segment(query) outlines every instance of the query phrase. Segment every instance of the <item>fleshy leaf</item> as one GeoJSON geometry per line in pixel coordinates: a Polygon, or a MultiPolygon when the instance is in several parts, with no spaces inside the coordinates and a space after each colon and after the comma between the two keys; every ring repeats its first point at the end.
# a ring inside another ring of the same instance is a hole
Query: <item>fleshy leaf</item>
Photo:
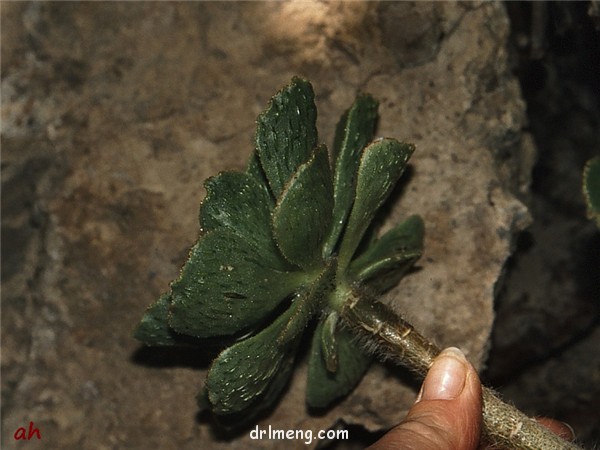
{"type": "Polygon", "coordinates": [[[352,106],[343,116],[337,129],[336,134],[334,152],[335,156],[334,189],[335,203],[333,213],[333,226],[325,247],[325,255],[332,254],[342,232],[351,209],[355,193],[356,175],[361,153],[365,146],[372,140],[377,118],[377,111],[378,103],[369,95],[362,95],[357,98],[352,106]]]}
{"type": "Polygon", "coordinates": [[[294,78],[291,83],[273,97],[266,111],[259,115],[257,122],[256,147],[262,168],[269,183],[273,197],[278,198],[288,181],[302,163],[306,163],[317,143],[317,136],[316,121],[317,113],[314,101],[314,94],[311,84],[305,80],[294,78]]]}
{"type": "Polygon", "coordinates": [[[314,334],[309,362],[307,382],[306,400],[309,406],[319,408],[327,407],[334,401],[348,394],[358,383],[370,365],[371,357],[359,345],[354,342],[352,334],[349,330],[338,327],[336,337],[338,360],[338,369],[332,373],[327,369],[321,345],[322,335],[324,331],[324,323],[320,322],[314,334]]]}
{"type": "Polygon", "coordinates": [[[281,264],[274,266],[283,268],[287,267],[273,241],[271,226],[271,211],[274,206],[269,193],[253,176],[239,172],[224,172],[208,179],[205,183],[207,195],[201,206],[200,213],[200,221],[202,229],[206,232],[218,229],[227,229],[255,245],[257,249],[271,254],[273,263],[281,260],[281,264]]]}
{"type": "Polygon", "coordinates": [[[588,210],[588,217],[596,222],[597,226],[600,227],[600,157],[595,157],[586,164],[584,171],[584,180],[583,189],[588,210]]]}
{"type": "Polygon", "coordinates": [[[283,255],[291,262],[305,269],[310,270],[323,264],[322,256],[322,246],[331,225],[333,202],[332,176],[329,165],[326,147],[322,146],[316,149],[311,159],[306,163],[300,166],[284,190],[273,213],[273,233],[277,244],[283,255]]]}
{"type": "Polygon", "coordinates": [[[336,333],[338,322],[338,314],[335,312],[330,312],[322,322],[323,324],[323,329],[321,335],[321,351],[326,367],[329,372],[335,372],[338,367],[338,361],[337,348],[336,333]]]}
{"type": "Polygon", "coordinates": [[[246,171],[247,174],[255,178],[265,189],[269,190],[268,183],[264,172],[260,163],[260,159],[259,159],[257,151],[254,151],[249,159],[246,171]]]}
{"type": "Polygon", "coordinates": [[[249,423],[259,413],[273,406],[280,399],[281,395],[288,383],[293,372],[297,346],[285,353],[283,361],[279,365],[279,370],[274,376],[262,395],[259,400],[252,405],[249,409],[245,409],[242,413],[243,419],[236,422],[241,423],[249,423]]]}
{"type": "Polygon", "coordinates": [[[415,149],[413,145],[401,143],[393,139],[379,139],[370,144],[363,151],[358,171],[356,193],[354,203],[343,238],[339,254],[339,270],[345,270],[349,263],[365,232],[369,226],[379,208],[388,197],[405,168],[410,157],[415,149]]]}
{"type": "Polygon", "coordinates": [[[213,362],[207,376],[206,385],[209,399],[214,411],[218,414],[231,414],[241,412],[249,407],[266,392],[276,376],[282,369],[284,364],[295,351],[300,334],[292,335],[285,332],[289,321],[299,321],[304,322],[308,319],[300,314],[297,302],[264,330],[252,337],[246,339],[224,350],[213,362]]]}
{"type": "Polygon", "coordinates": [[[153,346],[164,346],[173,345],[178,344],[177,337],[168,325],[168,317],[169,307],[171,299],[170,294],[163,294],[158,300],[147,309],[141,321],[134,332],[134,337],[145,344],[153,346]]]}
{"type": "Polygon", "coordinates": [[[270,252],[257,249],[252,243],[229,230],[219,229],[208,233],[200,239],[193,248],[178,280],[172,283],[172,299],[170,325],[177,333],[198,337],[207,337],[232,334],[250,329],[256,326],[285,299],[298,288],[305,278],[302,273],[277,270],[279,262],[273,260],[273,256],[270,252]]]}
{"type": "MultiPolygon", "coordinates": [[[[288,383],[294,367],[295,354],[294,350],[286,353],[284,358],[280,364],[278,372],[273,377],[268,385],[260,395],[257,395],[254,402],[248,402],[248,406],[241,410],[229,413],[225,413],[216,416],[216,422],[220,424],[223,429],[230,427],[235,428],[255,421],[256,417],[263,411],[273,406],[280,397],[282,392],[288,383]]],[[[196,398],[200,411],[213,411],[213,407],[209,399],[209,393],[205,385],[196,398]]]]}
{"type": "Polygon", "coordinates": [[[232,346],[222,352],[213,363],[208,373],[206,386],[211,404],[217,414],[231,414],[241,412],[252,405],[260,397],[264,402],[276,400],[276,395],[285,385],[286,379],[281,379],[281,372],[287,373],[292,362],[300,339],[308,321],[320,308],[324,295],[331,284],[336,271],[335,261],[329,261],[321,272],[310,285],[304,287],[294,300],[291,306],[263,331],[232,346]]]}
{"type": "Polygon", "coordinates": [[[395,284],[404,273],[422,255],[424,234],[424,223],[419,216],[414,215],[392,228],[380,238],[369,245],[365,251],[351,262],[349,269],[349,273],[352,280],[368,283],[373,287],[374,282],[377,286],[377,291],[383,291],[395,284]],[[385,279],[376,280],[381,277],[385,279]]]}

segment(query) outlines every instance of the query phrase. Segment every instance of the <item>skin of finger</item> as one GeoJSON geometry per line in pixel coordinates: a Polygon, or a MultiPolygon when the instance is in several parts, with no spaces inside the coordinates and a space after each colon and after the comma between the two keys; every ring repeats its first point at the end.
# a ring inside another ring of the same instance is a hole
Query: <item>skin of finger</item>
{"type": "Polygon", "coordinates": [[[424,400],[414,405],[403,422],[391,430],[368,449],[372,450],[474,450],[478,448],[481,430],[481,410],[482,406],[481,393],[481,386],[477,373],[469,363],[469,367],[464,388],[460,395],[452,400],[424,400]]]}

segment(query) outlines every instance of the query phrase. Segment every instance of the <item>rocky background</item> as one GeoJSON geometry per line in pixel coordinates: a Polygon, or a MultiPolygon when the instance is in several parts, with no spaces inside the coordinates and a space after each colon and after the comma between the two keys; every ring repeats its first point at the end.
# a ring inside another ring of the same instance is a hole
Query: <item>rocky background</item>
{"type": "MultiPolygon", "coordinates": [[[[273,448],[279,443],[251,440],[247,429],[233,435],[217,428],[207,414],[199,414],[195,399],[210,361],[205,353],[142,348],[130,335],[145,308],[169,286],[198,234],[197,213],[205,178],[221,170],[242,169],[250,153],[255,118],[275,92],[296,74],[311,79],[315,88],[322,142],[331,143],[335,123],[359,91],[368,91],[381,101],[378,134],[413,142],[418,146],[408,175],[398,190],[381,230],[411,213],[421,213],[427,226],[426,251],[415,272],[390,293],[388,300],[440,345],[459,345],[492,385],[527,412],[567,420],[587,446],[600,441],[597,430],[600,369],[598,319],[600,240],[598,231],[585,218],[579,176],[585,160],[600,149],[599,40],[594,4],[403,3],[2,3],[2,448],[108,449],[273,448]],[[18,445],[12,434],[32,420],[43,438],[18,445]]],[[[303,405],[305,365],[301,356],[293,381],[279,405],[259,422],[259,428],[308,429],[349,428],[351,441],[311,443],[311,447],[361,448],[399,421],[414,400],[417,384],[404,370],[376,363],[354,393],[327,412],[314,413],[303,405]]],[[[302,441],[288,441],[289,447],[307,448],[302,441]]]]}
{"type": "Polygon", "coordinates": [[[486,375],[490,384],[499,387],[503,396],[530,413],[551,415],[572,424],[584,443],[595,448],[600,444],[600,414],[597,405],[600,394],[600,233],[585,217],[585,208],[581,194],[581,169],[588,159],[600,153],[600,2],[515,3],[508,2],[507,6],[512,30],[510,41],[515,59],[515,70],[521,82],[523,96],[527,103],[529,130],[534,139],[539,154],[532,175],[531,189],[524,198],[533,217],[533,223],[518,239],[514,255],[507,265],[506,276],[498,291],[492,346],[486,375]]]}

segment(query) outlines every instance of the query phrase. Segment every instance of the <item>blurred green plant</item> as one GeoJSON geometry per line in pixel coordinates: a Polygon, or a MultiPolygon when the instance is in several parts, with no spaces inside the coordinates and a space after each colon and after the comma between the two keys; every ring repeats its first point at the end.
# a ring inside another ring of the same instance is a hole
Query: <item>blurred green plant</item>
{"type": "MultiPolygon", "coordinates": [[[[200,208],[201,234],[179,276],[164,295],[147,310],[135,332],[135,337],[148,345],[174,345],[192,338],[225,338],[234,342],[219,354],[210,367],[199,401],[220,417],[254,419],[257,413],[275,403],[287,384],[303,334],[309,329],[314,329],[309,359],[306,399],[308,406],[323,408],[349,393],[358,383],[372,361],[368,347],[385,357],[391,357],[423,378],[440,350],[395,312],[376,299],[393,286],[409,271],[423,251],[424,224],[419,216],[409,216],[378,239],[371,224],[407,166],[415,146],[387,138],[373,139],[377,116],[377,102],[369,95],[360,95],[338,123],[331,156],[318,140],[313,88],[308,81],[297,78],[273,97],[267,109],[258,117],[254,151],[245,172],[223,172],[205,182],[207,195],[200,208]],[[316,321],[314,328],[307,327],[310,321],[316,321]]],[[[485,437],[497,444],[519,449],[576,449],[518,411],[498,400],[488,388],[483,391],[485,437]]]]}
{"type": "Polygon", "coordinates": [[[587,163],[584,169],[583,180],[583,191],[587,206],[587,212],[590,219],[594,220],[597,226],[600,227],[600,156],[590,159],[587,163]]]}

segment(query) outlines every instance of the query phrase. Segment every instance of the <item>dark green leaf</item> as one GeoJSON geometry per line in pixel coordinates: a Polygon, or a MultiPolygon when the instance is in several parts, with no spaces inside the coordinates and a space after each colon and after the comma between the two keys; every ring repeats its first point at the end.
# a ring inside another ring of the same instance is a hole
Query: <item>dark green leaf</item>
{"type": "Polygon", "coordinates": [[[172,283],[172,301],[170,325],[178,333],[199,337],[207,337],[232,334],[254,328],[286,298],[304,282],[305,275],[298,272],[288,272],[275,269],[279,263],[270,252],[257,249],[253,244],[229,230],[219,229],[208,233],[194,246],[178,280],[172,283]]]}
{"type": "Polygon", "coordinates": [[[280,372],[290,372],[286,368],[293,358],[301,333],[292,334],[286,332],[290,322],[300,322],[302,327],[294,327],[301,330],[306,322],[307,318],[301,311],[300,303],[296,303],[264,330],[252,337],[246,339],[224,350],[213,362],[207,376],[206,386],[213,409],[217,414],[230,414],[240,412],[251,406],[255,401],[266,393],[271,384],[280,372]]]}
{"type": "Polygon", "coordinates": [[[324,323],[320,322],[313,337],[308,369],[306,399],[309,406],[320,408],[327,407],[334,401],[348,394],[358,383],[368,368],[372,358],[353,340],[353,336],[349,330],[338,327],[335,340],[337,344],[338,364],[337,370],[333,373],[328,370],[322,350],[322,333],[324,333],[324,323]]]}
{"type": "Polygon", "coordinates": [[[313,269],[322,265],[322,247],[331,223],[333,199],[332,177],[329,165],[327,149],[323,146],[316,149],[311,159],[306,163],[300,166],[281,195],[273,215],[273,233],[277,244],[283,255],[291,262],[307,270],[313,269]]]}
{"type": "Polygon", "coordinates": [[[300,342],[300,337],[294,341],[291,349],[287,352],[285,354],[284,358],[279,365],[279,370],[273,378],[270,384],[265,391],[260,405],[256,407],[256,413],[270,407],[276,403],[287,384],[293,371],[296,353],[297,348],[300,342]]]}
{"type": "Polygon", "coordinates": [[[335,168],[335,166],[342,148],[345,137],[345,132],[349,114],[351,109],[347,109],[344,113],[340,118],[336,126],[334,137],[333,146],[331,151],[332,155],[332,161],[335,168]]]}
{"type": "MultiPolygon", "coordinates": [[[[285,353],[284,358],[279,365],[279,369],[261,395],[253,404],[241,412],[242,420],[238,418],[238,422],[247,423],[252,421],[261,412],[272,407],[280,399],[281,395],[288,383],[293,372],[296,352],[295,348],[285,353]]],[[[296,341],[299,343],[299,339],[296,341]]]]}
{"type": "Polygon", "coordinates": [[[249,176],[250,175],[255,178],[265,189],[269,190],[268,183],[264,172],[260,163],[260,160],[258,156],[257,151],[254,151],[251,156],[249,160],[246,172],[249,176]]]}
{"type": "Polygon", "coordinates": [[[588,217],[596,222],[597,226],[600,227],[600,157],[595,157],[586,164],[584,172],[584,184],[583,188],[588,210],[588,217]]]}
{"type": "MultiPolygon", "coordinates": [[[[387,279],[394,271],[401,277],[404,273],[422,254],[424,233],[424,224],[421,218],[415,215],[398,224],[377,240],[369,245],[365,252],[351,262],[349,270],[351,280],[363,282],[371,282],[376,278],[385,275],[387,279]]],[[[377,290],[381,290],[382,286],[377,290]]]]}
{"type": "Polygon", "coordinates": [[[333,373],[337,371],[338,365],[337,343],[336,338],[336,334],[339,315],[335,312],[330,312],[323,321],[322,318],[323,327],[321,335],[321,351],[327,370],[333,373]]]}
{"type": "MultiPolygon", "coordinates": [[[[215,416],[216,421],[223,430],[238,430],[244,426],[255,422],[258,415],[264,411],[272,407],[277,401],[288,383],[294,367],[295,352],[287,352],[279,367],[278,372],[274,375],[262,394],[256,396],[253,402],[242,402],[244,410],[239,410],[224,412],[215,416]]],[[[213,406],[210,400],[206,384],[196,397],[200,412],[213,412],[213,406]]]]}
{"type": "Polygon", "coordinates": [[[357,177],[356,193],[354,203],[343,238],[339,254],[339,267],[343,270],[347,267],[366,230],[369,226],[378,209],[388,197],[405,168],[410,157],[414,150],[414,146],[401,143],[393,139],[379,139],[365,148],[362,154],[357,177]]]}
{"type": "Polygon", "coordinates": [[[207,195],[201,206],[200,213],[200,221],[202,229],[206,232],[218,229],[227,229],[250,242],[263,252],[267,252],[271,255],[271,259],[276,265],[272,267],[283,268],[287,267],[273,241],[271,226],[271,212],[274,205],[269,193],[253,176],[239,172],[224,172],[208,179],[205,184],[207,195]]]}
{"type": "Polygon", "coordinates": [[[218,414],[230,414],[240,412],[251,406],[260,397],[264,402],[276,400],[276,395],[285,385],[288,374],[283,378],[282,373],[289,373],[299,341],[308,321],[318,310],[331,284],[336,271],[335,261],[331,261],[313,281],[311,285],[302,288],[290,307],[269,326],[258,334],[242,341],[223,351],[213,363],[209,372],[206,385],[211,403],[218,414]]]}
{"type": "Polygon", "coordinates": [[[378,104],[370,95],[361,95],[355,101],[351,108],[343,117],[343,123],[339,124],[336,135],[334,152],[335,156],[334,191],[335,204],[333,212],[333,227],[326,244],[325,254],[332,254],[344,227],[352,206],[355,191],[356,175],[361,153],[365,146],[372,140],[377,118],[377,108],[378,104]]]}
{"type": "MultiPolygon", "coordinates": [[[[337,267],[337,260],[330,258],[325,264],[321,271],[317,276],[313,278],[311,284],[307,283],[303,288],[298,290],[299,295],[296,302],[302,305],[299,311],[307,317],[311,317],[321,312],[332,290],[334,285],[337,267]]],[[[297,327],[304,327],[304,323],[299,321],[289,321],[285,333],[288,335],[295,335],[301,333],[303,329],[297,327]]]]}
{"type": "Polygon", "coordinates": [[[317,143],[316,118],[317,114],[314,102],[314,94],[311,84],[305,80],[294,78],[290,84],[273,97],[266,111],[259,116],[257,121],[256,146],[261,165],[268,181],[272,192],[275,198],[279,197],[285,185],[301,164],[308,160],[317,143]]]}
{"type": "Polygon", "coordinates": [[[158,300],[147,309],[140,323],[133,334],[135,338],[147,345],[158,346],[164,346],[173,345],[178,343],[176,335],[171,329],[168,324],[168,317],[169,307],[171,299],[170,294],[163,294],[158,300]]]}

